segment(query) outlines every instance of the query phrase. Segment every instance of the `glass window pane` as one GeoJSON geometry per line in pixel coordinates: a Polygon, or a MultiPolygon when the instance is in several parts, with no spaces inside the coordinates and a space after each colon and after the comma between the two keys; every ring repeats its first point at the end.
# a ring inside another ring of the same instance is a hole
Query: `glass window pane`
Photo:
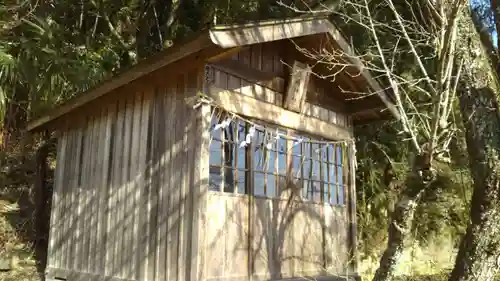
{"type": "Polygon", "coordinates": [[[302,160],[303,178],[306,179],[312,179],[313,177],[313,168],[312,164],[313,164],[312,160],[305,158],[303,159],[302,160]]]}
{"type": "Polygon", "coordinates": [[[294,141],[292,151],[292,155],[301,155],[301,143],[299,143],[296,141],[294,141]]]}
{"type": "Polygon", "coordinates": [[[267,175],[267,196],[271,197],[275,197],[276,195],[276,177],[273,175],[267,175]]]}
{"type": "Polygon", "coordinates": [[[286,162],[286,154],[280,152],[278,155],[278,166],[279,174],[284,175],[286,175],[286,169],[287,171],[286,162]]]}
{"type": "Polygon", "coordinates": [[[254,170],[261,171],[264,169],[264,161],[265,157],[264,152],[259,146],[257,146],[252,150],[254,150],[253,155],[253,165],[254,170]]]}
{"type": "Polygon", "coordinates": [[[209,190],[215,191],[219,191],[221,182],[222,182],[221,169],[217,167],[210,167],[209,170],[209,190]]]}
{"type": "Polygon", "coordinates": [[[311,144],[308,142],[304,142],[303,145],[303,150],[302,152],[306,159],[310,159],[312,155],[311,152],[311,144]]]}
{"type": "Polygon", "coordinates": [[[338,198],[338,203],[339,205],[343,205],[344,203],[344,187],[342,184],[340,187],[339,185],[338,198]]]}
{"type": "Polygon", "coordinates": [[[327,150],[328,158],[328,162],[330,163],[334,163],[334,145],[332,144],[333,145],[328,145],[327,150]]]}
{"type": "Polygon", "coordinates": [[[314,181],[313,184],[313,191],[312,189],[313,195],[313,201],[318,202],[322,201],[321,200],[321,183],[316,181],[314,181]]]}
{"type": "Polygon", "coordinates": [[[226,141],[230,143],[234,143],[235,139],[234,123],[231,123],[230,125],[223,129],[223,133],[224,141],[226,141]]]}
{"type": "Polygon", "coordinates": [[[242,122],[241,121],[238,125],[238,148],[242,142],[246,139],[246,133],[249,131],[246,128],[245,124],[242,122]]]}
{"type": "Polygon", "coordinates": [[[246,186],[245,187],[246,182],[245,180],[246,178],[245,173],[247,172],[239,170],[238,171],[238,177],[236,185],[237,185],[238,193],[241,194],[245,194],[246,186]]]}
{"type": "Polygon", "coordinates": [[[235,164],[234,153],[235,145],[231,143],[227,142],[224,142],[223,145],[223,152],[222,154],[224,162],[224,166],[228,167],[232,167],[235,168],[236,162],[235,164]]]}
{"type": "Polygon", "coordinates": [[[320,158],[320,153],[319,144],[317,143],[312,143],[311,145],[312,153],[312,157],[315,159],[319,160],[320,158]]]}
{"type": "Polygon", "coordinates": [[[264,175],[263,173],[255,172],[254,175],[254,195],[260,196],[264,196],[265,195],[264,188],[264,175]]]}
{"type": "Polygon", "coordinates": [[[343,167],[341,166],[337,166],[337,182],[340,186],[341,185],[343,184],[343,167]]]}
{"type": "Polygon", "coordinates": [[[237,151],[237,168],[240,169],[246,169],[246,147],[240,147],[241,142],[245,140],[245,128],[243,122],[239,122],[238,127],[239,127],[238,132],[238,140],[236,145],[235,143],[235,151],[237,151]]]}
{"type": "Polygon", "coordinates": [[[329,199],[329,187],[328,183],[323,183],[324,188],[323,189],[323,202],[330,202],[329,199]]]}
{"type": "Polygon", "coordinates": [[[210,165],[222,165],[222,157],[221,142],[214,139],[213,139],[210,145],[210,152],[209,161],[210,165]]]}
{"type": "Polygon", "coordinates": [[[271,156],[272,154],[270,150],[268,150],[264,147],[263,151],[262,149],[263,163],[263,169],[261,169],[265,172],[268,171],[270,166],[272,165],[271,156]]]}
{"type": "Polygon", "coordinates": [[[326,162],[328,161],[328,152],[327,145],[322,144],[320,147],[320,151],[321,161],[326,162]]]}
{"type": "Polygon", "coordinates": [[[330,201],[328,201],[332,204],[336,204],[337,202],[337,188],[336,184],[331,184],[330,187],[330,201]]]}
{"type": "MultiPolygon", "coordinates": [[[[287,148],[287,140],[282,137],[280,137],[278,141],[278,151],[286,154],[287,148]]],[[[284,135],[284,133],[281,134],[284,135]]]]}
{"type": "Polygon", "coordinates": [[[238,148],[240,147],[236,148],[237,154],[238,152],[237,159],[237,163],[238,169],[245,169],[246,167],[246,153],[245,148],[238,148]]]}
{"type": "Polygon", "coordinates": [[[226,192],[233,193],[235,188],[234,170],[231,168],[224,168],[224,192],[226,192]]]}
{"type": "Polygon", "coordinates": [[[323,181],[328,183],[329,181],[329,177],[328,164],[324,162],[323,161],[321,170],[323,177],[323,181]]]}
{"type": "Polygon", "coordinates": [[[320,169],[319,171],[320,163],[317,161],[313,160],[312,163],[312,179],[316,180],[320,180],[320,169]]]}
{"type": "Polygon", "coordinates": [[[341,145],[337,145],[336,150],[336,161],[337,165],[342,165],[342,160],[343,154],[342,147],[341,145]]]}
{"type": "Polygon", "coordinates": [[[265,137],[265,130],[264,132],[262,127],[261,129],[256,129],[255,139],[253,141],[255,145],[261,149],[264,147],[265,147],[266,138],[265,137]]]}
{"type": "Polygon", "coordinates": [[[303,198],[308,200],[311,199],[311,182],[308,180],[304,180],[303,183],[303,198]]]}
{"type": "Polygon", "coordinates": [[[212,115],[210,130],[213,131],[213,130],[216,125],[216,124],[220,123],[218,121],[218,115],[219,115],[216,111],[215,114],[212,115]]]}
{"type": "Polygon", "coordinates": [[[269,158],[267,168],[268,173],[276,173],[276,152],[274,151],[268,151],[269,158]]]}
{"type": "Polygon", "coordinates": [[[258,149],[254,154],[254,169],[260,171],[267,171],[270,164],[270,151],[269,151],[265,149],[258,149]]]}
{"type": "Polygon", "coordinates": [[[332,183],[336,184],[337,182],[337,175],[336,177],[337,168],[334,163],[329,165],[330,182],[331,183],[332,183]]]}
{"type": "Polygon", "coordinates": [[[301,161],[301,157],[299,156],[294,156],[296,155],[292,156],[292,161],[293,175],[294,177],[301,176],[301,168],[302,164],[301,161]]]}

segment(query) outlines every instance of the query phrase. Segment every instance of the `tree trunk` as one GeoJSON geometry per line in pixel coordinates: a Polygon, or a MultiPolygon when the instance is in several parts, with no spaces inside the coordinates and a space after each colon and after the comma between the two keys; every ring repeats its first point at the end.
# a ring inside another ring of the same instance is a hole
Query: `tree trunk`
{"type": "Polygon", "coordinates": [[[409,236],[412,226],[414,214],[418,205],[417,202],[428,183],[426,184],[420,175],[423,170],[428,170],[428,165],[423,166],[414,164],[416,168],[408,174],[404,188],[397,203],[395,204],[388,229],[388,241],[387,246],[380,260],[379,266],[374,275],[373,281],[389,281],[393,278],[397,263],[404,251],[404,243],[409,236]]]}
{"type": "Polygon", "coordinates": [[[470,167],[474,183],[474,189],[472,198],[470,216],[471,220],[465,235],[462,239],[454,268],[449,279],[454,281],[479,280],[492,280],[500,265],[500,161],[500,120],[497,99],[493,91],[489,88],[470,88],[463,91],[459,95],[460,108],[466,131],[467,148],[469,155],[470,167]]]}
{"type": "Polygon", "coordinates": [[[465,235],[462,239],[453,270],[449,279],[454,281],[483,280],[492,280],[500,265],[500,148],[500,116],[497,98],[497,76],[481,47],[479,37],[470,20],[470,14],[465,14],[464,19],[468,25],[464,24],[460,33],[464,35],[464,41],[458,51],[464,62],[463,74],[461,78],[462,89],[458,94],[461,113],[466,133],[466,140],[469,157],[469,165],[473,181],[473,193],[470,214],[470,222],[465,235]]]}

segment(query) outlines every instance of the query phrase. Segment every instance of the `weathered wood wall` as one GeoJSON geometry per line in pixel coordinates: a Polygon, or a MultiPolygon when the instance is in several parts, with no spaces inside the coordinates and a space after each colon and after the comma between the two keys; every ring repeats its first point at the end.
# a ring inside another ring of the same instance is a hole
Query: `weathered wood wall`
{"type": "Polygon", "coordinates": [[[63,278],[70,280],[101,280],[105,277],[118,280],[186,280],[190,273],[196,254],[191,242],[198,229],[193,218],[196,191],[191,190],[199,185],[200,174],[198,170],[200,122],[199,113],[186,105],[185,98],[194,95],[202,83],[201,71],[194,71],[186,75],[166,76],[170,82],[161,81],[125,87],[115,94],[115,98],[93,106],[92,111],[81,112],[69,117],[64,128],[60,130],[56,176],[51,223],[47,276],[63,278]]]}
{"type": "MultiPolygon", "coordinates": [[[[186,75],[154,74],[155,78],[124,87],[115,92],[114,99],[94,104],[91,110],[75,112],[67,120],[60,133],[47,269],[48,276],[64,278],[68,280],[191,280],[246,280],[250,278],[260,280],[306,275],[323,275],[325,270],[332,274],[344,274],[348,257],[350,217],[348,206],[335,206],[277,198],[259,198],[240,195],[230,195],[208,192],[208,130],[210,123],[209,110],[204,105],[200,112],[186,106],[185,99],[203,88],[203,71],[194,71],[186,75]]],[[[245,48],[231,59],[247,67],[244,71],[259,70],[248,77],[225,71],[214,72],[213,82],[221,89],[229,89],[257,100],[281,106],[287,73],[274,43],[245,48]]],[[[303,114],[346,128],[351,128],[351,122],[341,104],[329,99],[326,94],[330,90],[312,82],[303,114]]]]}
{"type": "Polygon", "coordinates": [[[207,280],[246,280],[250,277],[254,280],[277,280],[282,278],[306,276],[337,275],[345,274],[348,260],[347,225],[347,215],[345,207],[331,206],[324,204],[277,198],[250,197],[243,195],[209,192],[207,209],[208,219],[206,230],[206,251],[207,255],[206,274],[207,280]]]}
{"type": "MultiPolygon", "coordinates": [[[[204,268],[206,280],[277,280],[282,278],[306,276],[343,275],[349,271],[350,247],[350,228],[354,222],[350,215],[350,208],[356,208],[349,204],[343,206],[303,201],[297,198],[290,199],[290,193],[284,193],[278,198],[263,197],[224,193],[209,191],[207,198],[207,221],[201,231],[206,237],[202,243],[206,256],[204,268]]],[[[276,105],[282,108],[285,83],[288,73],[284,64],[287,60],[282,41],[249,46],[231,57],[211,64],[209,79],[211,94],[229,90],[235,95],[243,95],[259,101],[276,105]]],[[[341,102],[330,97],[338,94],[335,88],[312,80],[309,86],[305,106],[301,114],[346,128],[351,135],[352,123],[341,102]]],[[[351,201],[354,186],[352,184],[346,191],[351,201]]],[[[317,134],[319,127],[304,133],[317,134]]],[[[241,108],[249,106],[245,103],[241,108]]]]}
{"type": "MultiPolygon", "coordinates": [[[[211,77],[213,86],[222,89],[228,89],[240,94],[280,106],[283,106],[283,98],[285,91],[286,81],[293,60],[286,57],[287,52],[286,48],[295,48],[283,41],[248,46],[231,57],[212,64],[214,70],[211,77]]],[[[341,90],[332,84],[313,76],[309,84],[305,105],[302,112],[304,115],[314,117],[324,121],[344,127],[352,127],[352,121],[343,102],[341,90]]]]}

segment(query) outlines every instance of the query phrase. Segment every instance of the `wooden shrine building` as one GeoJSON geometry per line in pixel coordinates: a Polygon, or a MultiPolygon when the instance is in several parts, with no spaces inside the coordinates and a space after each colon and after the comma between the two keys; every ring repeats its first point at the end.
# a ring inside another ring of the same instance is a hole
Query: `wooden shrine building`
{"type": "Polygon", "coordinates": [[[136,280],[143,281],[276,280],[305,276],[332,278],[332,276],[356,276],[356,221],[354,175],[353,125],[381,118],[384,112],[396,112],[385,92],[363,66],[340,33],[326,17],[302,18],[229,26],[216,26],[172,47],[65,103],[29,123],[28,130],[34,133],[56,131],[58,136],[57,161],[50,225],[47,280],[136,280]],[[311,54],[329,52],[322,64],[313,60],[311,54]],[[348,67],[331,67],[335,61],[348,67]],[[370,94],[362,99],[358,93],[370,94]]]}

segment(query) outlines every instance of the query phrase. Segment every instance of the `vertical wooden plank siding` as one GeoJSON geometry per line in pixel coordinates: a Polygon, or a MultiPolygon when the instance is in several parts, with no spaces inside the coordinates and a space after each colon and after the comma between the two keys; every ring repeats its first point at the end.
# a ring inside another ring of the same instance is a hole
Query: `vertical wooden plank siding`
{"type": "Polygon", "coordinates": [[[99,134],[98,130],[99,116],[94,116],[90,129],[89,150],[88,148],[89,156],[89,170],[88,183],[85,187],[86,205],[86,219],[84,231],[85,235],[85,244],[83,257],[84,271],[87,272],[94,272],[92,266],[93,266],[92,262],[95,258],[94,253],[95,248],[94,245],[95,237],[93,237],[93,223],[95,212],[94,195],[94,191],[97,185],[95,181],[97,164],[97,157],[99,156],[96,152],[99,142],[99,134]]]}
{"type": "Polygon", "coordinates": [[[112,135],[110,142],[111,150],[112,151],[109,157],[110,163],[110,167],[108,171],[110,174],[107,185],[108,192],[107,207],[108,205],[107,219],[108,223],[107,228],[107,238],[105,246],[106,250],[105,267],[105,276],[113,276],[114,270],[113,266],[114,260],[114,247],[116,239],[116,208],[117,188],[116,175],[117,171],[116,166],[119,161],[118,158],[119,153],[118,149],[117,140],[121,138],[118,133],[118,113],[120,109],[120,105],[119,103],[114,106],[111,117],[110,118],[112,123],[111,131],[112,135]]]}
{"type": "MultiPolygon", "coordinates": [[[[173,114],[167,110],[163,110],[161,115],[164,120],[158,135],[160,139],[160,145],[163,147],[160,159],[160,165],[162,167],[162,175],[159,180],[159,184],[162,186],[169,186],[169,179],[172,172],[171,151],[171,146],[172,140],[170,137],[171,131],[167,128],[172,128],[175,123],[173,114]]],[[[157,257],[156,261],[157,275],[157,280],[167,280],[168,273],[167,250],[168,216],[163,216],[159,215],[157,218],[157,242],[156,253],[157,257]]],[[[160,214],[168,214],[169,202],[169,193],[161,187],[158,193],[158,199],[159,205],[158,209],[160,214]]],[[[168,95],[166,89],[162,89],[159,94],[161,99],[160,104],[161,108],[168,109],[174,96],[168,95]]]]}
{"type": "MultiPolygon", "coordinates": [[[[79,162],[79,167],[77,172],[72,177],[78,177],[78,184],[73,190],[76,194],[78,199],[77,210],[77,220],[73,221],[76,226],[75,245],[74,243],[75,251],[73,258],[74,260],[74,270],[80,271],[84,272],[82,259],[83,259],[86,246],[84,238],[85,233],[85,229],[86,211],[85,213],[86,204],[85,189],[89,180],[88,174],[89,164],[88,158],[89,156],[88,150],[89,146],[89,136],[90,132],[84,127],[80,127],[80,130],[82,130],[80,156],[75,162],[79,162]]],[[[91,118],[88,118],[85,122],[91,125],[91,118]]],[[[72,155],[79,155],[73,152],[72,155]]]]}
{"type": "Polygon", "coordinates": [[[196,161],[200,160],[201,112],[188,106],[185,99],[199,91],[201,71],[181,75],[165,86],[145,85],[142,90],[125,89],[124,95],[98,109],[88,112],[68,128],[62,128],[60,132],[52,210],[47,274],[53,277],[68,278],[72,280],[100,280],[112,278],[123,280],[158,280],[165,281],[196,280],[199,272],[193,273],[193,269],[200,268],[198,255],[198,240],[193,242],[193,233],[198,236],[199,209],[202,186],[200,180],[202,173],[208,173],[208,169],[201,169],[196,161]]]}
{"type": "Polygon", "coordinates": [[[112,247],[108,250],[112,251],[110,267],[111,269],[111,276],[120,276],[120,251],[121,247],[120,243],[121,231],[121,222],[122,218],[120,210],[121,210],[121,184],[122,186],[121,177],[121,168],[123,161],[123,144],[124,126],[123,126],[126,107],[126,100],[120,100],[119,102],[117,114],[117,124],[115,132],[116,136],[115,142],[113,144],[115,147],[115,151],[113,165],[113,181],[112,218],[113,226],[111,230],[113,234],[112,241],[112,247]]]}
{"type": "MultiPolygon", "coordinates": [[[[65,185],[63,188],[63,205],[62,209],[64,215],[68,216],[70,214],[71,196],[72,191],[76,186],[76,182],[73,178],[77,173],[78,168],[75,162],[68,158],[67,164],[69,177],[65,180],[65,185]]],[[[68,235],[70,227],[71,222],[69,219],[65,219],[62,227],[61,240],[61,246],[62,250],[60,254],[60,260],[59,262],[61,266],[69,266],[69,261],[63,257],[70,253],[70,245],[68,239],[68,235]]],[[[70,150],[72,154],[78,151],[76,140],[77,130],[71,130],[68,135],[69,136],[70,150]]]]}
{"type": "Polygon", "coordinates": [[[139,170],[142,175],[142,178],[139,183],[138,192],[139,203],[138,207],[139,211],[139,225],[140,233],[137,244],[137,254],[138,271],[137,280],[147,280],[148,243],[148,222],[147,218],[148,202],[148,189],[147,174],[151,163],[148,162],[148,152],[149,144],[148,139],[150,135],[150,130],[151,108],[154,101],[152,92],[146,91],[144,94],[144,101],[141,116],[141,139],[139,163],[139,170]]]}
{"type": "Polygon", "coordinates": [[[128,196],[130,201],[128,205],[129,213],[129,221],[130,235],[128,243],[130,252],[127,258],[128,269],[127,276],[128,279],[136,279],[137,275],[136,270],[138,270],[136,254],[139,250],[138,245],[139,229],[138,225],[139,219],[139,193],[140,181],[143,175],[141,170],[139,169],[140,165],[140,160],[141,124],[143,97],[143,93],[138,93],[135,97],[132,130],[131,151],[129,192],[128,196]]]}
{"type": "MultiPolygon", "coordinates": [[[[183,196],[184,182],[184,177],[185,169],[184,164],[187,160],[184,153],[184,138],[185,126],[180,126],[176,122],[175,131],[175,150],[176,157],[175,163],[178,163],[175,174],[176,186],[173,191],[174,195],[173,201],[176,202],[174,221],[175,241],[179,241],[176,252],[177,259],[174,260],[175,264],[174,268],[176,273],[175,278],[176,280],[180,280],[181,272],[181,265],[183,258],[184,250],[182,247],[182,242],[184,223],[183,219],[184,215],[185,204],[183,196]]],[[[184,75],[178,77],[177,82],[175,105],[175,109],[185,109],[180,105],[184,103],[182,95],[185,89],[183,83],[184,75]]],[[[177,120],[186,118],[184,110],[177,110],[175,115],[177,120]]]]}
{"type": "Polygon", "coordinates": [[[58,161],[55,183],[53,207],[54,219],[52,223],[50,241],[51,249],[48,251],[51,255],[52,259],[48,259],[48,265],[56,267],[60,267],[60,261],[62,237],[62,231],[64,220],[62,209],[64,196],[63,190],[64,190],[66,176],[64,175],[67,171],[65,168],[68,161],[68,156],[70,153],[70,147],[68,135],[68,132],[65,130],[61,132],[60,141],[61,144],[60,151],[61,156],[58,155],[58,161]]]}
{"type": "Polygon", "coordinates": [[[148,139],[149,146],[148,149],[148,160],[149,165],[147,177],[148,190],[147,197],[147,215],[146,219],[148,236],[147,241],[147,266],[146,270],[147,278],[154,281],[155,275],[155,270],[156,242],[157,228],[156,224],[157,220],[154,216],[157,210],[158,201],[157,201],[159,188],[158,187],[158,176],[162,173],[162,168],[158,160],[159,158],[159,152],[158,145],[160,141],[158,138],[159,127],[161,123],[156,121],[160,119],[160,104],[158,104],[158,94],[155,88],[153,91],[153,98],[154,102],[152,106],[150,125],[150,131],[148,139]]]}
{"type": "Polygon", "coordinates": [[[69,215],[69,219],[72,223],[72,226],[68,235],[70,239],[69,243],[74,246],[71,247],[72,251],[69,259],[71,263],[70,268],[77,270],[79,265],[77,263],[77,256],[78,250],[76,241],[78,241],[77,238],[80,233],[78,226],[79,226],[78,222],[80,206],[82,204],[79,199],[79,195],[81,176],[82,163],[81,159],[83,159],[82,151],[83,141],[83,130],[80,126],[76,132],[77,151],[74,158],[72,157],[74,163],[78,165],[76,170],[75,176],[75,180],[76,184],[72,190],[72,205],[71,212],[69,215]]]}
{"type": "MultiPolygon", "coordinates": [[[[62,267],[67,267],[66,261],[63,257],[67,255],[68,249],[67,237],[69,220],[64,218],[67,216],[68,212],[69,201],[71,197],[70,194],[72,182],[71,177],[73,173],[73,166],[74,162],[67,158],[65,164],[64,164],[67,169],[65,169],[65,177],[61,191],[61,220],[59,238],[58,255],[57,253],[58,259],[57,264],[62,267]]],[[[75,131],[69,131],[68,134],[68,153],[74,153],[75,149],[74,137],[75,131]]]]}
{"type": "Polygon", "coordinates": [[[178,149],[179,151],[178,138],[176,127],[178,121],[177,112],[179,112],[176,107],[177,101],[177,86],[169,88],[169,92],[168,95],[173,97],[168,107],[171,111],[175,119],[173,127],[171,129],[171,156],[170,160],[173,165],[170,176],[169,174],[171,188],[169,196],[169,200],[171,203],[168,210],[168,219],[167,248],[168,250],[167,255],[168,265],[167,263],[168,273],[167,280],[175,280],[177,275],[176,267],[176,263],[178,256],[178,249],[177,244],[173,244],[176,239],[176,234],[178,233],[177,224],[177,211],[180,203],[176,199],[176,193],[178,186],[176,186],[178,182],[178,166],[174,165],[179,161],[178,149]]]}
{"type": "Polygon", "coordinates": [[[121,243],[119,254],[121,258],[120,266],[121,270],[120,278],[129,279],[129,270],[131,266],[129,262],[132,254],[131,247],[131,221],[130,223],[131,216],[130,212],[133,211],[130,207],[131,200],[134,196],[131,196],[131,187],[130,176],[131,156],[132,152],[131,149],[132,130],[134,115],[134,100],[135,96],[127,97],[125,114],[124,129],[124,146],[123,150],[122,183],[121,189],[122,189],[121,207],[122,219],[121,227],[122,231],[119,239],[121,243]]]}
{"type": "Polygon", "coordinates": [[[108,196],[109,176],[111,160],[111,143],[113,123],[114,105],[107,105],[102,115],[103,120],[105,136],[102,142],[103,147],[101,161],[102,159],[102,172],[99,185],[98,200],[99,208],[97,230],[97,237],[100,239],[96,246],[98,250],[96,257],[96,262],[97,266],[96,271],[104,273],[106,269],[106,247],[108,235],[108,223],[109,225],[108,216],[109,212],[108,203],[108,196]]]}
{"type": "Polygon", "coordinates": [[[63,174],[63,166],[61,163],[65,163],[67,140],[65,137],[65,132],[59,132],[59,139],[57,145],[57,150],[56,163],[57,163],[54,175],[55,177],[52,199],[52,208],[50,216],[49,241],[48,245],[47,254],[49,258],[47,261],[47,267],[55,267],[57,266],[55,257],[57,252],[56,246],[58,242],[58,230],[61,220],[61,215],[59,209],[61,199],[61,195],[63,174]]]}
{"type": "Polygon", "coordinates": [[[94,154],[93,163],[92,185],[89,191],[91,200],[90,201],[91,210],[90,219],[90,225],[87,229],[90,234],[88,247],[89,247],[88,267],[87,272],[95,272],[98,270],[96,262],[97,258],[98,244],[100,239],[97,235],[98,227],[98,216],[100,207],[98,198],[102,168],[102,158],[99,156],[102,155],[102,143],[105,138],[105,131],[102,126],[105,121],[102,117],[103,108],[96,115],[93,130],[94,131],[93,138],[95,145],[91,153],[94,154]]]}

